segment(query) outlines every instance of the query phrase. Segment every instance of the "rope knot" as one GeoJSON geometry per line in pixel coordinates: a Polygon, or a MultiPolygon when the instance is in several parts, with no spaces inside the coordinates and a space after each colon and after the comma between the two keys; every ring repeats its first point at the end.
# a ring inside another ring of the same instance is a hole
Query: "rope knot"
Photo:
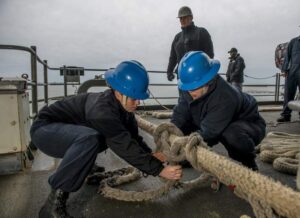
{"type": "Polygon", "coordinates": [[[177,128],[174,124],[170,123],[162,123],[156,127],[153,133],[154,142],[155,142],[157,146],[156,151],[160,151],[164,153],[167,157],[169,161],[170,160],[172,159],[171,149],[171,146],[170,135],[181,136],[183,136],[183,134],[180,129],[177,128]]]}
{"type": "Polygon", "coordinates": [[[197,147],[200,146],[209,149],[209,148],[205,142],[200,134],[196,132],[193,133],[188,136],[188,138],[187,143],[185,149],[186,157],[195,169],[203,168],[200,166],[199,166],[197,158],[197,147]]]}
{"type": "Polygon", "coordinates": [[[171,145],[170,152],[170,157],[172,161],[177,162],[178,162],[186,160],[185,147],[187,143],[188,139],[188,136],[184,136],[186,137],[177,137],[173,142],[171,145]]]}

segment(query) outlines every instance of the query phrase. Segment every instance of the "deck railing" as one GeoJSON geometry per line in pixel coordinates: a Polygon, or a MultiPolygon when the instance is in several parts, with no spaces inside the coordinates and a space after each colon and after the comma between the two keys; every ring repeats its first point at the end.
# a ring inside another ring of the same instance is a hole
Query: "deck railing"
{"type": "MultiPolygon", "coordinates": [[[[31,66],[30,78],[28,84],[31,88],[31,99],[32,109],[31,113],[33,117],[37,114],[38,110],[38,102],[44,101],[46,105],[50,102],[48,100],[57,99],[57,97],[49,97],[48,93],[50,85],[55,86],[53,85],[64,86],[64,96],[60,97],[68,96],[67,85],[74,85],[74,83],[67,82],[65,74],[63,83],[48,83],[48,70],[56,71],[60,71],[62,69],[59,67],[50,67],[47,60],[43,60],[37,55],[37,51],[36,46],[24,47],[26,46],[8,45],[0,45],[0,50],[12,50],[30,52],[31,66]],[[43,83],[38,83],[38,78],[37,65],[39,62],[43,67],[43,83]],[[38,86],[44,86],[44,99],[38,99],[38,86]]],[[[274,74],[275,80],[275,84],[263,84],[245,85],[242,87],[274,87],[274,94],[256,95],[261,97],[274,96],[274,101],[263,101],[259,103],[273,104],[280,103],[280,87],[282,86],[280,83],[280,73],[274,74]]],[[[100,74],[105,74],[103,73],[109,69],[100,69],[84,68],[84,72],[100,72],[100,74]]],[[[155,86],[159,87],[166,86],[176,86],[176,84],[169,84],[153,83],[149,86],[155,86]]],[[[166,74],[166,71],[159,71],[149,70],[148,73],[159,74],[166,74]]],[[[178,97],[156,97],[154,98],[159,99],[174,99],[178,97]]],[[[66,70],[68,69],[72,69],[65,66],[62,68],[66,70]]],[[[154,97],[151,97],[152,100],[154,97]]]]}

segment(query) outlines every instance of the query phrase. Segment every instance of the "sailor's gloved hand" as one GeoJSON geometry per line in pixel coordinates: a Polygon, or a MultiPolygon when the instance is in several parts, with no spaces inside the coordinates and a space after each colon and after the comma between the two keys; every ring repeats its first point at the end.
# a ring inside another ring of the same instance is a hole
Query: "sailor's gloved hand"
{"type": "Polygon", "coordinates": [[[172,73],[168,73],[167,76],[168,80],[171,81],[175,78],[174,73],[170,72],[172,73]]]}

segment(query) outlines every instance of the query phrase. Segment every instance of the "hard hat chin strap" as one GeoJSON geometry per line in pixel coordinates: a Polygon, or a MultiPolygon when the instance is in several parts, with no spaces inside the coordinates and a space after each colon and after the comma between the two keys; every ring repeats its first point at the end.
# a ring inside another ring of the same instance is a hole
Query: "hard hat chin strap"
{"type": "Polygon", "coordinates": [[[123,106],[127,106],[127,101],[128,97],[122,94],[122,104],[123,106]]]}

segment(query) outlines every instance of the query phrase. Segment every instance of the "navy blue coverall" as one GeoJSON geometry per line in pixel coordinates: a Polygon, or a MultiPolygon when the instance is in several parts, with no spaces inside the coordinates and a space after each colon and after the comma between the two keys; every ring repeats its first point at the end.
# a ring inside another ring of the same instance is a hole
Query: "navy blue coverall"
{"type": "Polygon", "coordinates": [[[286,118],[290,118],[292,110],[288,107],[288,102],[294,100],[297,88],[297,86],[300,92],[300,36],[299,36],[295,38],[294,38],[289,42],[287,50],[287,54],[286,54],[282,68],[282,72],[286,72],[287,73],[287,77],[285,83],[284,101],[282,116],[286,118]]]}
{"type": "Polygon", "coordinates": [[[177,67],[175,70],[175,66],[179,63],[181,59],[185,54],[186,53],[190,51],[202,51],[206,53],[210,58],[214,58],[214,52],[213,45],[210,34],[209,33],[205,28],[195,26],[193,22],[188,26],[187,27],[183,27],[181,32],[177,33],[172,43],[171,48],[167,72],[168,75],[173,74],[173,72],[177,73],[177,67]]]}
{"type": "Polygon", "coordinates": [[[163,168],[162,163],[151,155],[151,149],[144,143],[142,138],[138,133],[138,127],[133,113],[125,111],[121,104],[115,97],[114,92],[110,89],[101,94],[97,93],[88,93],[64,99],[41,109],[36,120],[33,124],[31,130],[31,137],[34,144],[43,152],[50,156],[63,159],[61,163],[54,174],[49,177],[49,184],[54,189],[60,189],[66,192],[75,192],[81,187],[86,177],[92,168],[99,152],[104,151],[108,147],[119,156],[133,166],[146,173],[155,176],[159,174],[163,168]]]}
{"type": "Polygon", "coordinates": [[[208,145],[212,146],[220,142],[224,145],[227,150],[230,157],[253,169],[257,167],[255,161],[255,146],[261,142],[265,135],[265,131],[266,125],[264,120],[258,112],[258,107],[256,101],[253,97],[234,88],[218,75],[210,82],[210,84],[207,93],[194,101],[187,91],[183,91],[179,99],[179,103],[175,106],[171,120],[186,136],[192,132],[197,131],[208,145]]]}

